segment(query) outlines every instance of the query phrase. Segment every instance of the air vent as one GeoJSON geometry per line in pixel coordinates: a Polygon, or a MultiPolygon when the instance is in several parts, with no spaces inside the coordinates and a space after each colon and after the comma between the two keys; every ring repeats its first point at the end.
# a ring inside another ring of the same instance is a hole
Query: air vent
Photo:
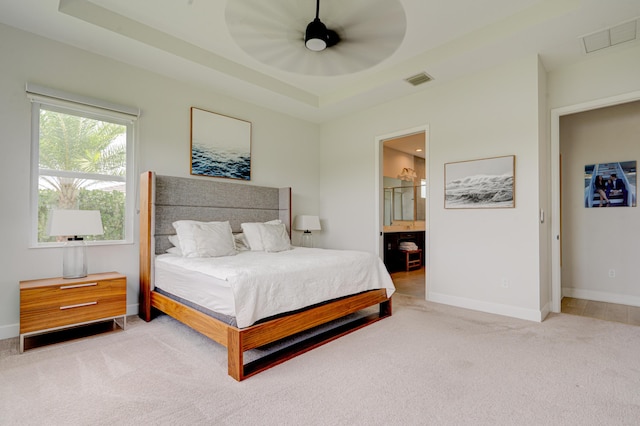
{"type": "Polygon", "coordinates": [[[428,82],[432,80],[432,77],[427,74],[423,72],[407,78],[404,80],[406,81],[414,86],[417,86],[424,83],[428,82]]]}
{"type": "Polygon", "coordinates": [[[584,36],[582,40],[585,53],[590,53],[622,43],[635,40],[637,37],[637,20],[633,20],[595,33],[584,36]]]}

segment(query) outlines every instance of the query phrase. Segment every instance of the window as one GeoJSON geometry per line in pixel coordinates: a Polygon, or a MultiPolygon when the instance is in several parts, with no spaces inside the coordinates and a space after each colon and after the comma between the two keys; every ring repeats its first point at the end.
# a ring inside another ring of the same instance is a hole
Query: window
{"type": "Polygon", "coordinates": [[[46,224],[53,209],[100,210],[104,231],[103,235],[84,236],[86,241],[96,244],[133,242],[133,219],[135,172],[133,168],[133,146],[134,124],[139,112],[134,109],[35,86],[27,85],[27,92],[32,104],[32,246],[49,246],[61,244],[61,237],[48,236],[46,224]]]}

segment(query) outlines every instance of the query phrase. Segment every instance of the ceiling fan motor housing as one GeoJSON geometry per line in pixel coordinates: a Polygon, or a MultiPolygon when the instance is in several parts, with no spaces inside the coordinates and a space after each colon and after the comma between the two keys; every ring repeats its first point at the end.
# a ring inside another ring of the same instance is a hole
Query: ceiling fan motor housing
{"type": "Polygon", "coordinates": [[[305,38],[305,44],[308,49],[314,51],[321,51],[325,49],[328,45],[328,31],[325,25],[321,22],[319,18],[315,18],[312,22],[309,23],[306,29],[305,38]]]}

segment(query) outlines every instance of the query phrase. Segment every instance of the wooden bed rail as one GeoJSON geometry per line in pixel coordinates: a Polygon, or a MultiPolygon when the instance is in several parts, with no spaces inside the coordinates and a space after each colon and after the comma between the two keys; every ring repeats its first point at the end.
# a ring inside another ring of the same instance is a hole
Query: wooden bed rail
{"type": "Polygon", "coordinates": [[[228,374],[239,381],[282,363],[292,358],[387,317],[391,315],[391,299],[386,298],[386,290],[382,289],[359,294],[342,299],[291,315],[276,319],[244,329],[228,328],[228,374]],[[308,338],[294,343],[276,352],[244,365],[244,352],[321,325],[357,312],[379,303],[379,311],[350,321],[308,338]]]}

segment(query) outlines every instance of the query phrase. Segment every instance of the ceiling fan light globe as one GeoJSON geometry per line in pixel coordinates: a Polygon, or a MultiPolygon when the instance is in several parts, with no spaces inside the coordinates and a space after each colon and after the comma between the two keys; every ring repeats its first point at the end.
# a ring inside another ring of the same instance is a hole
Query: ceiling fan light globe
{"type": "Polygon", "coordinates": [[[305,44],[307,48],[307,49],[318,52],[324,50],[326,47],[326,43],[324,40],[317,38],[311,38],[313,39],[308,39],[305,44]]]}

